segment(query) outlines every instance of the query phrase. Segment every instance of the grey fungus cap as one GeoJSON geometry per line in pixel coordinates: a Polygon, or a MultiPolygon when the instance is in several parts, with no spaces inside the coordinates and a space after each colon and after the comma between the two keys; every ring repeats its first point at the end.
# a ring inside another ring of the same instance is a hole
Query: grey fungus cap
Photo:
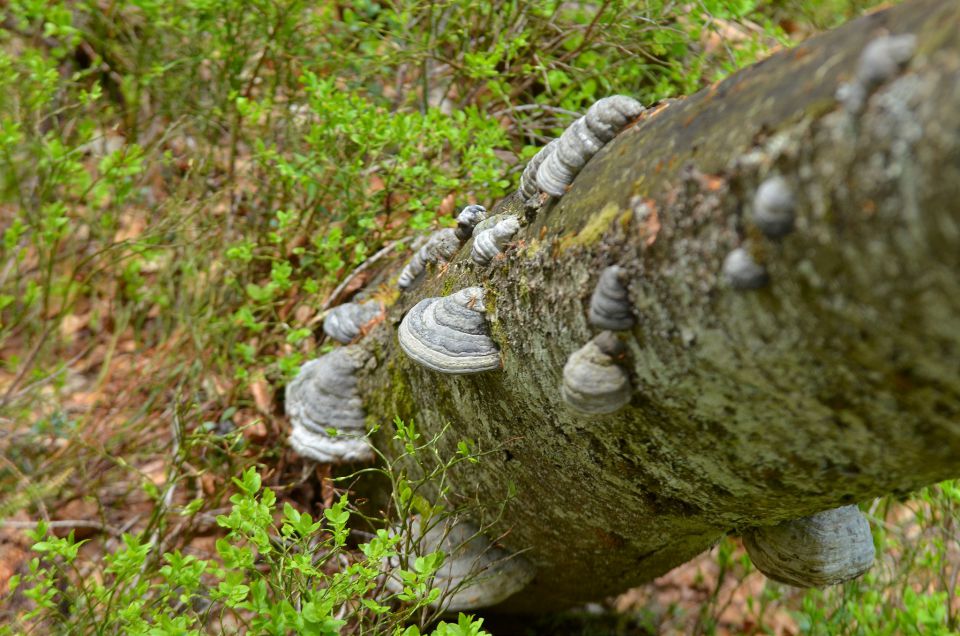
{"type": "Polygon", "coordinates": [[[471,252],[471,259],[479,265],[488,265],[495,256],[503,252],[506,246],[520,228],[520,223],[518,218],[514,216],[508,216],[499,220],[491,227],[478,232],[475,237],[471,252]]]}
{"type": "Polygon", "coordinates": [[[455,256],[461,245],[456,229],[450,228],[444,228],[433,233],[426,242],[414,255],[401,272],[397,283],[400,288],[405,290],[412,286],[423,274],[428,263],[447,262],[455,256]]]}
{"type": "Polygon", "coordinates": [[[723,275],[729,285],[738,290],[757,290],[769,284],[769,277],[765,268],[756,262],[746,248],[738,247],[730,252],[724,260],[722,268],[723,275]]]}
{"type": "Polygon", "coordinates": [[[364,354],[358,346],[347,346],[338,348],[303,365],[298,374],[286,387],[285,408],[292,426],[289,442],[298,454],[322,462],[336,463],[354,461],[366,461],[373,458],[373,453],[366,438],[363,407],[357,389],[356,374],[364,354]]]}
{"type": "Polygon", "coordinates": [[[743,533],[743,543],[754,565],[770,579],[798,587],[820,587],[842,583],[862,575],[873,565],[875,550],[869,524],[857,505],[849,505],[784,522],[774,526],[753,528],[743,533]]]}
{"type": "Polygon", "coordinates": [[[484,290],[479,287],[469,287],[445,297],[424,299],[412,308],[404,317],[398,330],[399,343],[403,351],[415,362],[434,371],[450,374],[468,374],[499,369],[501,364],[499,351],[489,335],[485,321],[484,290]]]}
{"type": "Polygon", "coordinates": [[[351,342],[359,335],[362,328],[382,312],[379,303],[374,302],[360,303],[350,302],[335,307],[329,311],[324,319],[323,328],[327,335],[337,341],[344,344],[351,342]]]}
{"type": "MultiPolygon", "coordinates": [[[[536,179],[537,188],[553,196],[559,197],[563,195],[581,169],[602,147],[616,136],[624,126],[643,112],[643,106],[635,99],[621,95],[615,95],[597,101],[588,109],[587,113],[568,127],[556,142],[554,150],[550,151],[537,168],[536,179]]],[[[529,191],[529,185],[525,189],[529,191]]]]}
{"type": "Polygon", "coordinates": [[[563,370],[563,379],[561,394],[563,401],[574,410],[587,414],[602,414],[613,413],[630,402],[632,390],[628,375],[620,363],[625,351],[623,343],[611,332],[605,331],[571,354],[563,370]]]}
{"type": "Polygon", "coordinates": [[[623,267],[614,265],[606,268],[602,271],[590,300],[589,315],[589,321],[592,326],[602,329],[617,331],[627,330],[633,327],[635,321],[626,286],[627,273],[623,267]]]}

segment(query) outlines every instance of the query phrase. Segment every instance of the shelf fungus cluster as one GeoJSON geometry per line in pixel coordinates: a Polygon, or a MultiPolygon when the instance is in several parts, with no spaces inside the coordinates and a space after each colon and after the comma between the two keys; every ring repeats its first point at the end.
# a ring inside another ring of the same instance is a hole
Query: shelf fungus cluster
{"type": "Polygon", "coordinates": [[[518,191],[521,199],[528,207],[535,206],[538,202],[538,196],[540,191],[537,182],[537,173],[541,165],[546,159],[555,149],[559,140],[554,139],[538,151],[528,163],[521,175],[518,191]]]}
{"type": "Polygon", "coordinates": [[[526,202],[535,201],[538,191],[560,198],[583,167],[604,145],[610,141],[630,122],[643,112],[643,106],[636,100],[627,96],[615,95],[599,100],[590,107],[585,115],[572,123],[559,138],[546,145],[533,157],[522,175],[519,193],[520,198],[526,202]]]}
{"type": "Polygon", "coordinates": [[[501,364],[499,351],[489,334],[485,320],[484,291],[481,287],[469,287],[445,297],[424,299],[412,308],[404,317],[398,330],[398,337],[401,348],[410,359],[426,368],[446,374],[470,374],[499,369],[501,364]]]}
{"type": "Polygon", "coordinates": [[[286,388],[285,407],[292,426],[289,443],[298,454],[322,462],[337,463],[372,460],[373,454],[365,436],[364,415],[361,399],[358,394],[355,373],[361,366],[364,354],[358,346],[348,346],[338,348],[303,365],[295,379],[286,388]]]}
{"type": "Polygon", "coordinates": [[[430,235],[426,242],[413,256],[400,273],[397,284],[401,290],[406,290],[413,286],[423,275],[429,263],[440,263],[452,260],[463,244],[473,236],[475,226],[482,221],[487,218],[487,210],[481,205],[470,205],[464,207],[457,216],[457,227],[441,229],[430,235]]]}
{"type": "Polygon", "coordinates": [[[503,252],[506,246],[520,228],[519,219],[515,216],[507,216],[497,221],[492,227],[476,232],[471,252],[471,258],[477,264],[483,266],[488,264],[499,254],[503,252]]]}
{"type": "MultiPolygon", "coordinates": [[[[786,179],[778,175],[767,177],[759,186],[753,196],[751,218],[755,226],[769,239],[782,239],[794,230],[797,203],[793,190],[786,179]]],[[[722,266],[722,274],[728,285],[734,289],[743,291],[760,289],[769,284],[770,280],[766,266],[757,262],[747,246],[740,246],[731,251],[726,257],[722,266]]]]}
{"type": "MultiPolygon", "coordinates": [[[[883,84],[894,78],[907,64],[913,56],[917,46],[917,37],[911,34],[879,36],[870,41],[861,52],[853,78],[839,87],[836,93],[836,98],[850,114],[859,115],[865,108],[870,94],[883,84]]],[[[796,198],[787,180],[783,177],[774,175],[764,180],[756,190],[752,204],[752,221],[767,238],[780,239],[792,232],[795,226],[796,198]]],[[[730,252],[723,263],[722,272],[725,279],[732,288],[739,290],[754,290],[766,286],[770,281],[766,268],[755,260],[747,247],[741,246],[730,252]]]]}
{"type": "Polygon", "coordinates": [[[428,263],[446,262],[453,258],[461,246],[456,230],[452,228],[445,228],[433,233],[426,242],[414,255],[401,272],[398,281],[398,286],[402,289],[406,289],[412,286],[421,276],[424,272],[428,263]]]}
{"type": "MultiPolygon", "coordinates": [[[[502,602],[528,585],[535,575],[535,568],[520,555],[513,555],[491,542],[474,523],[465,520],[459,521],[449,520],[437,524],[422,533],[420,517],[414,517],[410,522],[413,537],[408,541],[401,541],[399,548],[411,547],[406,559],[410,562],[419,556],[442,550],[446,558],[435,574],[433,584],[443,592],[435,604],[447,612],[456,612],[483,608],[502,602]]],[[[388,580],[388,587],[397,590],[402,589],[402,582],[392,575],[388,580]]],[[[398,558],[391,558],[391,565],[395,568],[400,565],[398,558]]]]}
{"type": "Polygon", "coordinates": [[[345,344],[351,342],[360,334],[363,327],[379,316],[382,310],[379,303],[374,302],[360,303],[350,302],[338,306],[330,310],[324,319],[323,328],[326,335],[339,342],[345,344]]]}
{"type": "Polygon", "coordinates": [[[563,381],[561,391],[562,398],[566,404],[576,411],[587,414],[605,414],[615,412],[628,403],[631,398],[631,386],[627,372],[621,365],[625,352],[625,346],[616,335],[609,331],[604,331],[569,356],[563,370],[563,381]]]}
{"type": "Polygon", "coordinates": [[[636,322],[628,296],[626,271],[622,266],[612,265],[602,271],[592,294],[588,312],[589,324],[603,331],[569,356],[563,370],[561,397],[570,408],[585,414],[602,414],[613,413],[630,402],[632,391],[629,376],[623,364],[626,353],[625,345],[613,331],[630,330],[636,322]]]}
{"type": "Polygon", "coordinates": [[[868,522],[856,505],[849,505],[768,527],[753,528],[743,533],[743,543],[754,565],[770,579],[798,587],[820,587],[842,583],[864,574],[873,565],[875,550],[868,522]]]}
{"type": "Polygon", "coordinates": [[[912,59],[917,43],[917,38],[912,34],[903,34],[899,35],[885,35],[875,38],[865,46],[860,56],[854,78],[850,81],[841,85],[837,91],[837,98],[851,114],[859,114],[864,110],[870,93],[881,85],[894,77],[912,59]]]}

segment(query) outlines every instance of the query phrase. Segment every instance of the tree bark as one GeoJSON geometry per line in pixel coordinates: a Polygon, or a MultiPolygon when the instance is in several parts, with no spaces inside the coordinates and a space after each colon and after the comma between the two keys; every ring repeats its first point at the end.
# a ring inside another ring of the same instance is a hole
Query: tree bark
{"type": "MultiPolygon", "coordinates": [[[[503,605],[509,611],[542,611],[601,597],[650,580],[708,548],[728,531],[766,525],[960,475],[960,6],[953,0],[919,0],[863,18],[763,61],[693,96],[649,111],[591,159],[564,197],[544,204],[505,255],[486,268],[471,264],[468,244],[452,263],[400,298],[384,323],[362,341],[375,360],[360,381],[368,417],[386,423],[395,416],[414,421],[429,435],[449,423],[454,431],[440,441],[447,453],[464,437],[497,452],[455,474],[454,489],[463,497],[494,508],[512,493],[500,523],[505,547],[523,553],[538,568],[534,582],[503,605]],[[590,295],[602,267],[617,263],[627,268],[637,325],[626,336],[634,398],[628,406],[611,415],[583,416],[566,408],[559,393],[565,359],[597,333],[586,321],[590,295]],[[445,376],[413,364],[396,345],[396,328],[404,312],[424,297],[445,295],[472,284],[486,287],[490,330],[502,353],[503,369],[471,376],[445,376]],[[850,114],[834,97],[840,83],[853,77],[863,46],[883,32],[916,34],[917,50],[905,69],[875,90],[862,114],[850,114]],[[796,229],[783,240],[769,240],[754,226],[747,213],[757,185],[769,174],[782,174],[792,185],[797,201],[796,229]],[[738,245],[749,249],[769,271],[770,285],[755,291],[734,291],[721,276],[723,258],[738,245]]],[[[507,198],[497,211],[521,211],[518,201],[507,198]]]]}

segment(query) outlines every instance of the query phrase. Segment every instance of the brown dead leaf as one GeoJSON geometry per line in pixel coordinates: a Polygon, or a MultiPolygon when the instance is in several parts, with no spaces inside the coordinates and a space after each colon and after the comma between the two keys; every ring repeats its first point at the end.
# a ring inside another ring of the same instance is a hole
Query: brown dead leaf
{"type": "Polygon", "coordinates": [[[26,559],[28,555],[27,550],[17,545],[6,543],[0,543],[0,589],[7,590],[9,587],[9,581],[12,576],[18,572],[26,559]]]}
{"type": "Polygon", "coordinates": [[[101,391],[79,391],[71,393],[66,403],[71,407],[77,407],[88,408],[95,405],[100,396],[101,391]]]}
{"type": "MultiPolygon", "coordinates": [[[[93,499],[78,498],[74,499],[59,507],[53,514],[56,520],[74,520],[99,522],[99,507],[93,499]]],[[[56,536],[65,537],[73,530],[76,539],[84,539],[94,535],[98,532],[97,528],[81,525],[74,527],[59,527],[54,529],[56,536]]]]}
{"type": "Polygon", "coordinates": [[[192,538],[189,544],[190,548],[203,558],[209,558],[217,554],[216,549],[216,543],[220,536],[218,535],[203,535],[192,538]]]}
{"type": "Polygon", "coordinates": [[[717,175],[705,174],[702,178],[702,186],[708,191],[715,192],[721,189],[724,185],[725,181],[721,176],[717,175]]]}
{"type": "Polygon", "coordinates": [[[250,390],[255,404],[258,410],[263,414],[268,415],[273,412],[273,396],[272,389],[268,381],[262,375],[258,375],[250,384],[250,390]]]}
{"type": "Polygon", "coordinates": [[[340,292],[337,298],[331,299],[332,302],[338,304],[348,299],[354,294],[365,286],[370,279],[371,274],[366,269],[354,276],[340,292]]]}
{"type": "MultiPolygon", "coordinates": [[[[0,522],[0,590],[9,590],[9,579],[14,575],[21,572],[25,562],[30,557],[30,548],[33,542],[27,535],[25,529],[8,527],[0,522]]],[[[34,520],[23,509],[7,516],[6,520],[15,522],[28,523],[34,520]]]]}
{"type": "Polygon", "coordinates": [[[330,508],[333,504],[334,498],[336,494],[331,477],[331,466],[328,464],[319,464],[316,468],[316,476],[320,479],[321,489],[321,497],[324,508],[330,508]]]}
{"type": "Polygon", "coordinates": [[[295,289],[287,299],[283,306],[281,306],[277,313],[280,320],[286,322],[289,316],[296,306],[298,301],[297,296],[297,290],[295,289]]]}
{"type": "Polygon", "coordinates": [[[157,458],[142,466],[140,469],[144,476],[159,487],[166,485],[167,475],[167,461],[163,458],[157,458]]]}
{"type": "Polygon", "coordinates": [[[633,203],[633,207],[640,226],[641,233],[644,237],[644,246],[649,247],[655,243],[658,234],[661,228],[661,224],[659,220],[656,203],[653,199],[640,199],[638,196],[633,203]]]}
{"type": "Polygon", "coordinates": [[[451,216],[455,208],[456,198],[454,193],[449,193],[441,202],[438,212],[441,217],[451,216]]]}
{"type": "Polygon", "coordinates": [[[146,220],[141,214],[131,213],[122,216],[120,220],[120,226],[114,236],[114,242],[121,242],[134,239],[140,236],[146,228],[146,220]]]}
{"type": "Polygon", "coordinates": [[[393,191],[388,194],[388,205],[390,209],[400,208],[409,200],[410,195],[399,192],[393,191]]]}
{"type": "Polygon", "coordinates": [[[66,340],[70,341],[81,330],[88,326],[90,319],[90,313],[80,315],[76,314],[69,314],[64,317],[60,324],[60,328],[61,336],[66,340]]]}
{"type": "Polygon", "coordinates": [[[295,322],[298,325],[307,325],[314,316],[314,308],[304,304],[297,306],[293,313],[295,322]]]}
{"type": "Polygon", "coordinates": [[[269,431],[266,423],[263,418],[258,416],[249,410],[241,410],[236,413],[233,418],[237,425],[241,430],[244,437],[252,443],[257,444],[262,444],[266,442],[269,436],[269,431]]]}
{"type": "Polygon", "coordinates": [[[213,496],[216,492],[216,478],[211,473],[204,473],[200,478],[201,487],[204,493],[209,496],[213,496]]]}
{"type": "Polygon", "coordinates": [[[376,174],[371,174],[368,179],[367,194],[370,195],[383,190],[385,187],[385,183],[383,179],[376,174]]]}
{"type": "Polygon", "coordinates": [[[380,323],[385,319],[386,315],[384,306],[381,302],[380,307],[380,313],[379,313],[363,325],[361,327],[359,331],[361,339],[369,333],[380,323]]]}

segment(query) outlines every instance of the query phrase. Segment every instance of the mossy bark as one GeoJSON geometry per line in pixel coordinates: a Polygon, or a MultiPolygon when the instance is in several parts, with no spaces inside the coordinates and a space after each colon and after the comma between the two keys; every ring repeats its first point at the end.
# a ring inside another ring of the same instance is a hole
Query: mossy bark
{"type": "MultiPolygon", "coordinates": [[[[546,204],[520,233],[515,247],[484,269],[469,262],[469,243],[455,262],[403,297],[384,324],[366,338],[376,360],[361,381],[369,416],[385,423],[398,415],[433,433],[449,422],[447,453],[464,437],[496,452],[456,476],[460,495],[494,507],[515,490],[502,521],[506,547],[523,551],[539,571],[534,582],[504,606],[510,610],[540,611],[599,597],[651,579],[701,552],[727,533],[960,476],[960,6],[953,0],[921,0],[866,17],[745,70],[704,92],[650,111],[591,160],[562,199],[546,204]],[[586,322],[588,299],[602,267],[619,263],[632,274],[629,289],[638,322],[627,335],[634,395],[630,405],[609,416],[579,416],[561,402],[560,389],[565,358],[597,333],[586,322]],[[422,298],[477,284],[488,289],[490,329],[503,354],[502,371],[454,378],[416,367],[396,345],[396,327],[405,310],[422,298]],[[918,50],[904,71],[876,90],[862,115],[848,114],[833,98],[839,84],[852,76],[864,45],[883,31],[917,34],[918,50]],[[761,179],[780,173],[792,184],[799,205],[795,231],[780,242],[767,239],[750,223],[750,200],[761,179]],[[770,271],[771,285],[758,291],[734,291],[719,273],[725,255],[743,245],[770,271]]],[[[498,210],[520,209],[510,198],[498,210]]]]}

